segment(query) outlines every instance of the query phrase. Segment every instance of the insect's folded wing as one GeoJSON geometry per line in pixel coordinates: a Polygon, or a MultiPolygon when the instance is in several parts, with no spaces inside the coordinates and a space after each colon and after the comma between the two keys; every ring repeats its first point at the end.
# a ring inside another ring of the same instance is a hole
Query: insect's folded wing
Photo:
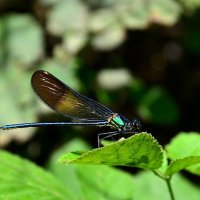
{"type": "Polygon", "coordinates": [[[110,116],[112,115],[112,111],[104,106],[80,94],[49,73],[45,71],[39,70],[34,73],[31,80],[32,86],[35,92],[44,103],[45,103],[54,110],[60,113],[68,116],[72,118],[77,118],[85,120],[96,120],[105,119],[110,116]]]}

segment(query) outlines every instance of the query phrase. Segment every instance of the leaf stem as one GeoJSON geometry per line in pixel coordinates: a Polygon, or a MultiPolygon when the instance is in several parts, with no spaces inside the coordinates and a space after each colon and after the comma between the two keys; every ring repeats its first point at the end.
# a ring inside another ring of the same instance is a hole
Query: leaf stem
{"type": "Polygon", "coordinates": [[[171,200],[175,200],[173,191],[172,190],[171,184],[171,180],[172,179],[169,178],[165,179],[165,180],[167,184],[168,189],[170,194],[171,200]]]}
{"type": "Polygon", "coordinates": [[[172,189],[171,182],[171,177],[167,176],[166,176],[158,171],[155,170],[154,172],[153,170],[154,174],[155,174],[162,179],[166,181],[169,193],[170,193],[171,200],[175,200],[174,194],[172,189]]]}

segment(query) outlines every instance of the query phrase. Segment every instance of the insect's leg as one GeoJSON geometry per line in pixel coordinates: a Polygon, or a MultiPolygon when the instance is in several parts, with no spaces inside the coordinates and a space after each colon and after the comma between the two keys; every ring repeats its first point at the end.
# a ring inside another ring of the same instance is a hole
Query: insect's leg
{"type": "Polygon", "coordinates": [[[120,132],[118,131],[114,131],[112,132],[99,133],[98,136],[98,147],[100,147],[100,144],[103,139],[108,138],[112,138],[114,140],[113,136],[116,135],[120,134],[120,132]],[[101,138],[100,137],[104,135],[107,135],[101,138]]]}

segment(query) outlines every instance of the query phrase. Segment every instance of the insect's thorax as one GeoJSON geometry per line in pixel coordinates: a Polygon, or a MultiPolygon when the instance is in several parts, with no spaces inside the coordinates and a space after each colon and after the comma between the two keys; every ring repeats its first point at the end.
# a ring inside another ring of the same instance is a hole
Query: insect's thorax
{"type": "Polygon", "coordinates": [[[110,117],[109,116],[108,121],[111,127],[112,127],[119,130],[120,131],[126,131],[139,130],[141,126],[140,123],[140,121],[136,119],[132,121],[130,121],[123,116],[116,113],[114,114],[110,117]]]}

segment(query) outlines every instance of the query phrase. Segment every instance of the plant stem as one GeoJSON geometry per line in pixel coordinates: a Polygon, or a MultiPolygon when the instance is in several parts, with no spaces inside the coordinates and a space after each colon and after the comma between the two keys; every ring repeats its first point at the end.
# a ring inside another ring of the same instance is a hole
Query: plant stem
{"type": "Polygon", "coordinates": [[[171,186],[171,177],[164,176],[163,174],[158,171],[154,170],[156,171],[153,171],[157,176],[166,181],[168,189],[170,194],[171,200],[175,200],[174,194],[171,186]]]}
{"type": "Polygon", "coordinates": [[[171,200],[175,200],[174,196],[171,185],[171,181],[170,180],[172,179],[165,179],[165,180],[167,184],[168,189],[170,194],[171,200]]]}

